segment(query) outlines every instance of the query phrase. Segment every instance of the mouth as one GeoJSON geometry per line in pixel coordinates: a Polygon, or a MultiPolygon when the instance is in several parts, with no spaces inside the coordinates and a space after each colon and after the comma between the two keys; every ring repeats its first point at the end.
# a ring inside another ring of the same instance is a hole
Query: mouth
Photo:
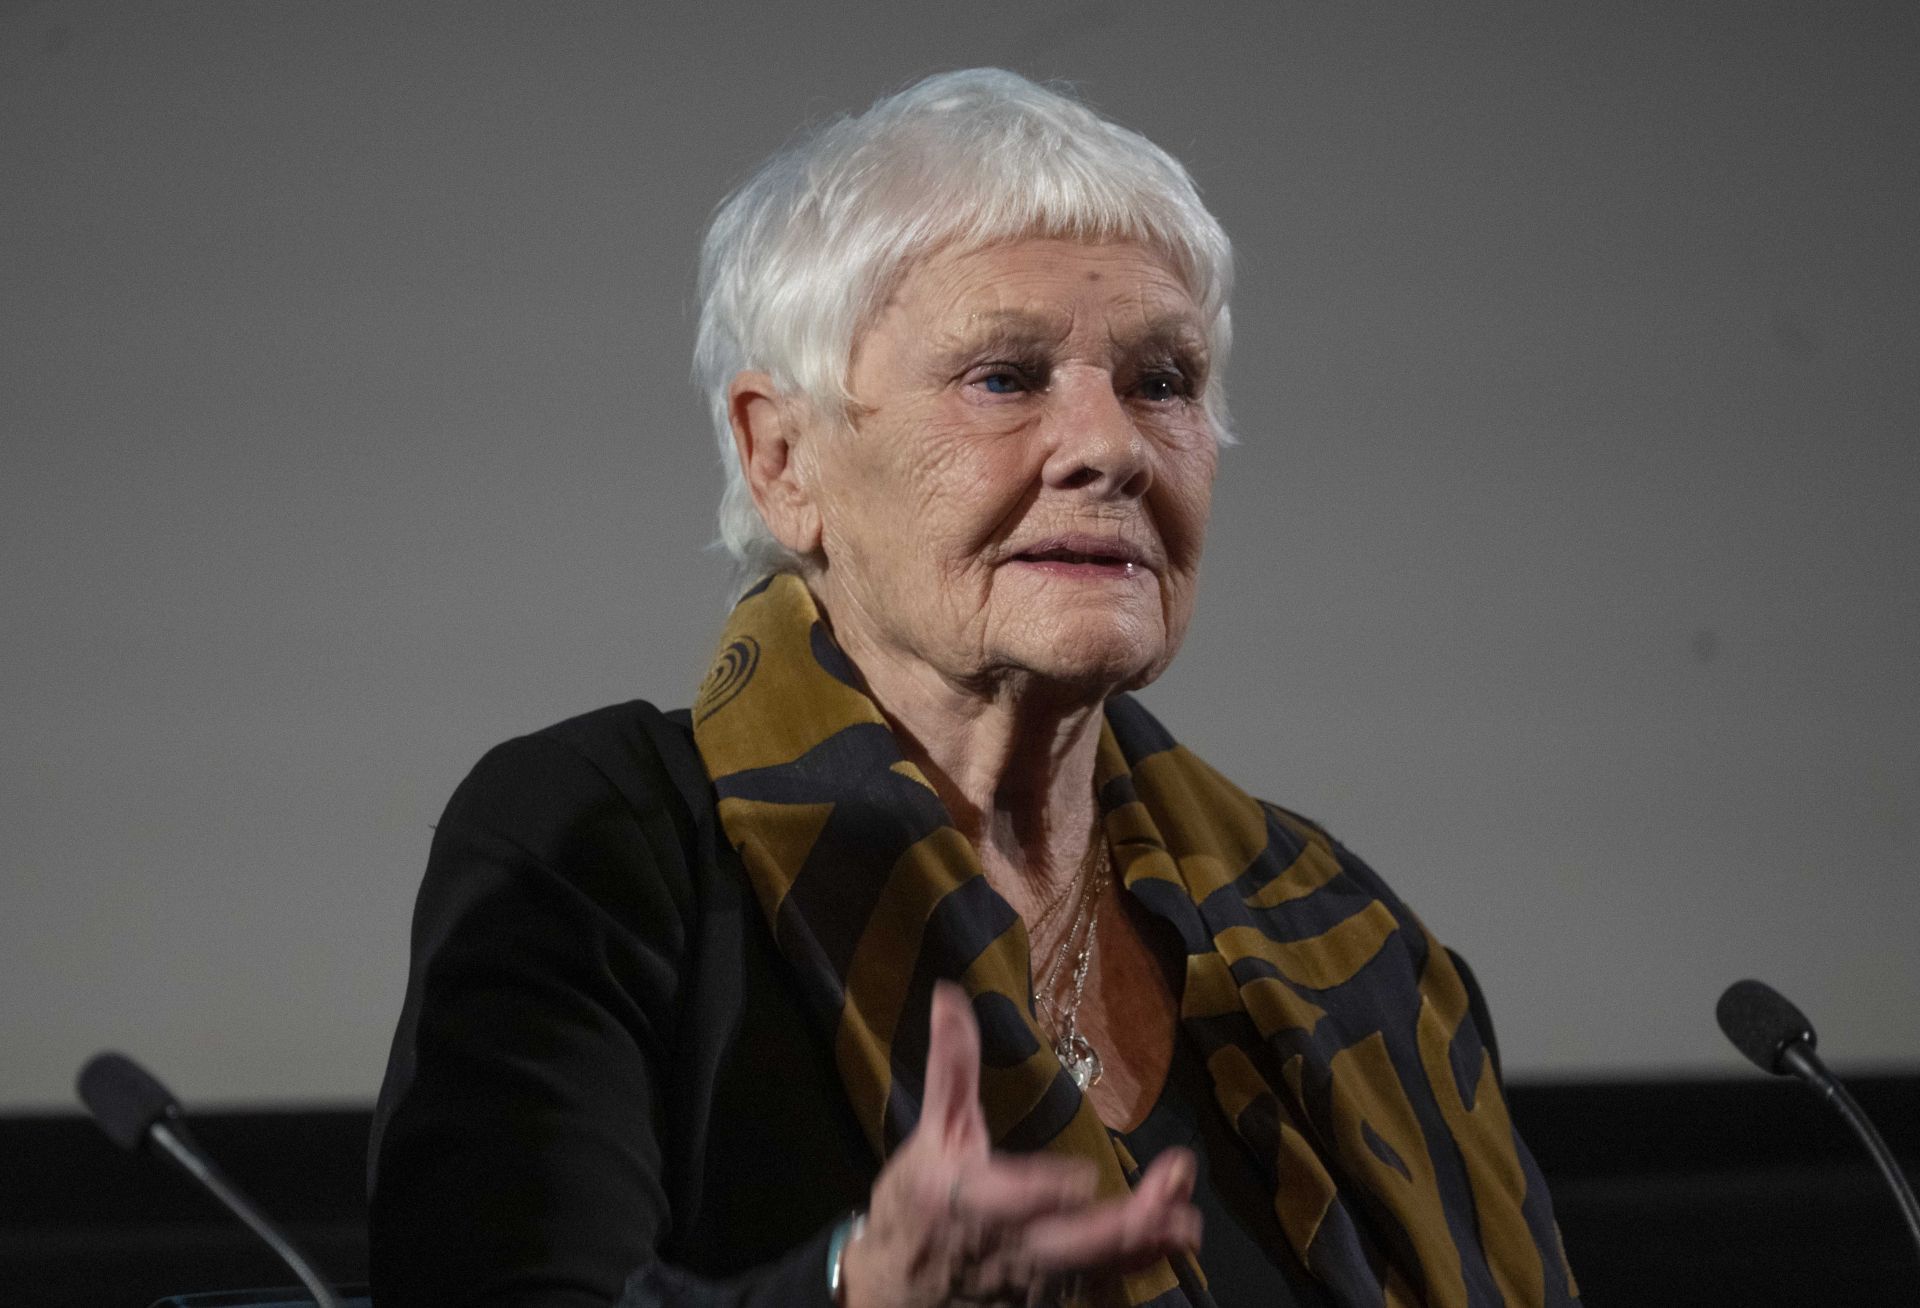
{"type": "Polygon", "coordinates": [[[1130,578],[1146,572],[1146,560],[1140,551],[1122,542],[1088,537],[1062,537],[1037,542],[1013,555],[1010,562],[1058,575],[1091,579],[1130,578]]]}

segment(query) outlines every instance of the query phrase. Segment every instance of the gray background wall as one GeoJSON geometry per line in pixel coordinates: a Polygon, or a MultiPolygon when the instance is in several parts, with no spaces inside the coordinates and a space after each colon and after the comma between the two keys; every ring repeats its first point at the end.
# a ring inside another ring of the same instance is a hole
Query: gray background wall
{"type": "Polygon", "coordinates": [[[71,1072],[96,1047],[125,1046],[201,1102],[367,1099],[377,1086],[404,976],[408,909],[439,805],[492,741],[618,698],[686,702],[722,615],[723,563],[704,549],[717,480],[688,366],[694,248],[711,206],[799,125],[940,68],[988,62],[1058,78],[1187,159],[1242,252],[1233,400],[1245,442],[1224,461],[1201,614],[1185,654],[1149,700],[1188,742],[1255,789],[1322,818],[1371,859],[1480,970],[1519,1074],[1621,1076],[1734,1069],[1710,1018],[1722,984],[1758,972],[1801,1000],[1840,1066],[1920,1065],[1920,587],[1919,27],[1912,4],[1078,5],[78,4],[0,5],[0,823],[0,1108],[68,1103],[71,1072]]]}

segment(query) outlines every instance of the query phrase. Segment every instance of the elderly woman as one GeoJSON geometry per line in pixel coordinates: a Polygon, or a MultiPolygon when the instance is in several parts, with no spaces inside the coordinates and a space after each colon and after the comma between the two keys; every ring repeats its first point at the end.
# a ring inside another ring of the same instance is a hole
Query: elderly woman
{"type": "Polygon", "coordinates": [[[1469,976],[1369,869],[1307,820],[1249,797],[1186,750],[1131,697],[1174,657],[1191,616],[1224,419],[1230,247],[1180,165],[1144,139],[1010,73],[977,70],[931,78],[777,156],[721,209],[705,246],[699,357],[727,461],[722,535],[749,579],[690,713],[633,703],[589,714],[494,750],[464,782],[439,826],[415,924],[413,969],[373,1145],[373,1279],[380,1304],[721,1304],[1542,1305],[1574,1302],[1544,1183],[1506,1117],[1486,1019],[1469,976]]]}

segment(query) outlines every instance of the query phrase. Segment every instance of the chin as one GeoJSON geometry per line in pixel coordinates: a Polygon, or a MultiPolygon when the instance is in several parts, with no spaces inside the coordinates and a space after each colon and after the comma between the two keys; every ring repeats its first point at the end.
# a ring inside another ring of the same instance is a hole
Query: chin
{"type": "Polygon", "coordinates": [[[1141,688],[1155,680],[1172,657],[1159,640],[1150,643],[1127,639],[1087,640],[1064,636],[1059,640],[1044,642],[1012,660],[1037,682],[1053,688],[1064,698],[1080,702],[1100,701],[1116,693],[1141,688]]]}

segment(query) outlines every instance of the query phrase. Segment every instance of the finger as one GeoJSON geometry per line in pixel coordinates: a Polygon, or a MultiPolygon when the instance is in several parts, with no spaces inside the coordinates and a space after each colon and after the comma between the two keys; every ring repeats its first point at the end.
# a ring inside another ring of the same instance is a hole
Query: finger
{"type": "Polygon", "coordinates": [[[1202,1228],[1199,1211],[1189,1202],[1196,1176],[1194,1157],[1185,1150],[1169,1150],[1150,1167],[1136,1190],[1124,1198],[1070,1212],[1057,1213],[1033,1220],[1022,1240],[1035,1265],[1051,1272],[1105,1267],[1134,1268],[1164,1256],[1198,1247],[1202,1228]]]}
{"type": "Polygon", "coordinates": [[[1203,1226],[1200,1210],[1188,1203],[1143,1212],[1131,1201],[1118,1201],[1083,1210],[1036,1219],[1027,1230],[1023,1250],[1032,1267],[1049,1274],[1102,1269],[1129,1271],[1199,1247],[1203,1226]]]}
{"type": "Polygon", "coordinates": [[[931,1129],[941,1141],[955,1147],[984,1138],[984,1123],[978,1101],[980,1049],[978,1028],[964,991],[949,981],[935,983],[931,1006],[927,1067],[921,1126],[931,1129]]]}
{"type": "Polygon", "coordinates": [[[1135,1191],[1154,1197],[1157,1201],[1163,1196],[1170,1202],[1184,1203],[1191,1199],[1197,1179],[1197,1159],[1191,1150],[1180,1147],[1164,1149],[1145,1170],[1135,1191]]]}
{"type": "Polygon", "coordinates": [[[1024,1305],[1034,1301],[1036,1293],[1044,1288],[1047,1278],[1036,1272],[1023,1252],[1012,1250],[999,1250],[962,1264],[950,1282],[951,1304],[1024,1305]]]}
{"type": "Polygon", "coordinates": [[[1026,1221],[1043,1213],[1083,1206],[1095,1197],[1098,1181],[1097,1168],[1088,1160],[1039,1154],[1017,1155],[994,1154],[989,1160],[958,1173],[960,1185],[954,1193],[955,1205],[969,1225],[991,1229],[1026,1221]]]}

